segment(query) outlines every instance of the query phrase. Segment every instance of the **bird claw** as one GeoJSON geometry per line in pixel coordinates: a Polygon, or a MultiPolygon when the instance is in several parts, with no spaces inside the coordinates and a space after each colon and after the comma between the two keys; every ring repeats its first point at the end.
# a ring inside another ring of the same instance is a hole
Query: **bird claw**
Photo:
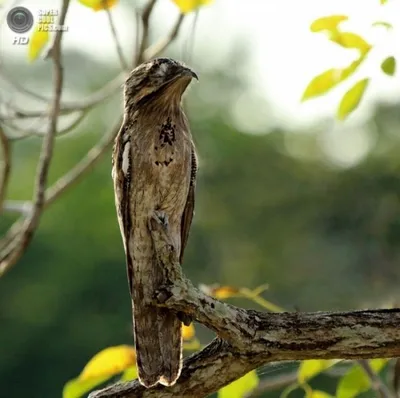
{"type": "Polygon", "coordinates": [[[167,227],[168,223],[168,216],[165,212],[158,210],[157,209],[154,213],[154,216],[153,216],[156,220],[157,221],[164,226],[167,227]]]}

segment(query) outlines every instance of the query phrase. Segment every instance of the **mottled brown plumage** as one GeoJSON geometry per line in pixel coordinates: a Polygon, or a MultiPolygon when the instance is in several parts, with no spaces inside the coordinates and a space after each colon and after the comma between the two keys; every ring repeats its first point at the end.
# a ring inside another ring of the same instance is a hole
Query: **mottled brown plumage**
{"type": "Polygon", "coordinates": [[[182,364],[182,348],[181,323],[176,314],[166,309],[155,307],[152,302],[155,291],[163,282],[163,271],[156,261],[148,225],[149,218],[155,210],[168,217],[170,232],[182,262],[183,253],[186,245],[194,211],[194,194],[197,165],[195,150],[187,120],[182,110],[181,97],[193,77],[197,78],[196,74],[179,62],[165,58],[159,58],[140,65],[132,71],[125,84],[124,96],[125,104],[124,120],[115,142],[113,154],[113,175],[117,213],[126,255],[128,280],[132,302],[136,351],[139,379],[144,386],[149,387],[159,383],[166,385],[173,385],[179,376],[182,364]]]}

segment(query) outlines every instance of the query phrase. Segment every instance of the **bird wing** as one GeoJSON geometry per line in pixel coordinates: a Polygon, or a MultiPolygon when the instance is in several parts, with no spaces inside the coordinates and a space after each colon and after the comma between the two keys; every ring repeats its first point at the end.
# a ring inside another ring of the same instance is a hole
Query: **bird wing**
{"type": "Polygon", "coordinates": [[[112,176],[114,183],[115,201],[119,226],[120,228],[126,255],[126,260],[128,279],[130,291],[132,295],[132,286],[133,266],[129,252],[129,237],[132,223],[130,211],[129,192],[131,184],[132,153],[130,140],[131,138],[129,127],[124,121],[114,143],[112,159],[112,176]]]}
{"type": "Polygon", "coordinates": [[[193,143],[192,145],[191,154],[191,158],[190,181],[189,190],[186,203],[182,217],[181,224],[181,243],[180,262],[182,265],[184,251],[188,240],[191,225],[194,213],[195,199],[195,190],[197,171],[198,167],[197,162],[197,157],[195,151],[193,143]]]}

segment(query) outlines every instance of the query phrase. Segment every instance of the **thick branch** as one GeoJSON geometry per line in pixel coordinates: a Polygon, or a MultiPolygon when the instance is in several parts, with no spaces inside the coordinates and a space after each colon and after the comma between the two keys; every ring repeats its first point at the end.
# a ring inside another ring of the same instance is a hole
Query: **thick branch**
{"type": "Polygon", "coordinates": [[[268,313],[242,309],[219,301],[206,295],[194,287],[182,274],[173,245],[168,233],[168,223],[164,216],[157,214],[150,219],[149,226],[157,256],[165,271],[165,284],[155,294],[155,304],[167,307],[176,312],[182,312],[217,332],[219,337],[200,352],[186,359],[181,377],[173,387],[166,388],[161,386],[147,390],[136,382],[117,384],[91,394],[90,398],[118,397],[120,398],[147,397],[167,398],[172,397],[205,397],[253,369],[270,362],[312,359],[354,359],[396,357],[400,356],[400,309],[359,311],[335,313],[322,312],[312,313],[268,313]]]}
{"type": "Polygon", "coordinates": [[[161,386],[147,390],[137,382],[120,383],[91,394],[89,398],[139,398],[201,397],[205,397],[248,372],[269,362],[292,360],[341,358],[348,359],[395,357],[400,355],[400,309],[390,310],[364,311],[341,313],[285,313],[279,314],[248,311],[250,317],[255,319],[253,341],[249,343],[247,350],[239,351],[223,340],[216,339],[200,352],[193,355],[185,360],[182,374],[174,387],[166,388],[161,386]]]}

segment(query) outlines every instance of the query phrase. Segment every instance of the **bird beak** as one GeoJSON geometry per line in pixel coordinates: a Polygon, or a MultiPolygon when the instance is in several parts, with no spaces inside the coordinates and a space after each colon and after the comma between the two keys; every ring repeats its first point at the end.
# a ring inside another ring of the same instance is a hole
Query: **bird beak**
{"type": "Polygon", "coordinates": [[[189,68],[184,68],[182,74],[182,75],[186,76],[190,76],[192,78],[196,78],[194,79],[199,80],[197,74],[189,68]]]}

